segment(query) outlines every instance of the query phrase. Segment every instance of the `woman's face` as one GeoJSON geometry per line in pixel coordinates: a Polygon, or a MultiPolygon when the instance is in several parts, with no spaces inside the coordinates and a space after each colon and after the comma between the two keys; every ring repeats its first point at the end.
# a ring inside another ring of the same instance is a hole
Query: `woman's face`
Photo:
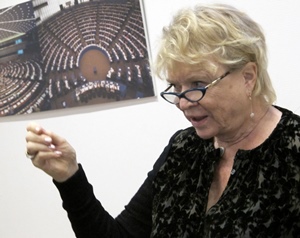
{"type": "MultiPolygon", "coordinates": [[[[213,137],[234,138],[239,132],[247,128],[249,124],[251,109],[251,102],[249,98],[251,94],[256,78],[256,67],[248,66],[247,65],[242,69],[233,71],[216,84],[208,88],[204,97],[199,101],[195,103],[189,101],[184,98],[181,98],[177,107],[183,112],[185,116],[191,123],[200,137],[204,139],[208,139],[213,137]]],[[[201,85],[205,86],[228,71],[225,67],[220,67],[214,75],[209,74],[203,71],[196,70],[182,66],[176,75],[172,75],[170,82],[176,86],[178,91],[182,92],[188,89],[195,87],[194,85],[201,85]]]]}

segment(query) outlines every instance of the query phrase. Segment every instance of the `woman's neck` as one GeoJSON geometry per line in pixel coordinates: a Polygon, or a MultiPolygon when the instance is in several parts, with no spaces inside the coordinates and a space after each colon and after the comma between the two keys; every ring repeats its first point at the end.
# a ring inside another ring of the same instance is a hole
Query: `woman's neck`
{"type": "Polygon", "coordinates": [[[223,147],[224,152],[223,154],[231,152],[230,154],[235,154],[238,149],[243,149],[247,150],[254,149],[265,141],[270,135],[276,126],[281,116],[281,112],[274,107],[270,105],[259,110],[256,107],[255,116],[251,119],[249,115],[249,121],[248,125],[244,130],[237,133],[233,137],[227,138],[229,137],[215,137],[214,145],[217,148],[223,147]]]}

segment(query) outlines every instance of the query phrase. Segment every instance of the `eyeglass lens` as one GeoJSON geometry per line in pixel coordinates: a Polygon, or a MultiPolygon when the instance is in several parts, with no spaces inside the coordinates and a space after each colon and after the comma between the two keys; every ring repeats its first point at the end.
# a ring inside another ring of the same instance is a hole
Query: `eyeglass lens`
{"type": "Polygon", "coordinates": [[[178,96],[174,94],[165,94],[163,95],[165,99],[171,103],[177,104],[178,103],[180,98],[183,97],[190,101],[195,102],[200,100],[203,96],[203,92],[198,89],[193,89],[189,91],[188,91],[183,94],[178,96]]]}

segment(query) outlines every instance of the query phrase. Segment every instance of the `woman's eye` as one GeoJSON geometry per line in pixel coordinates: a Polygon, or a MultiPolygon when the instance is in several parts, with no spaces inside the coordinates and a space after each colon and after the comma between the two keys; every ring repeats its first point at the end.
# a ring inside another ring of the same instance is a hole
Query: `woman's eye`
{"type": "Polygon", "coordinates": [[[177,85],[173,85],[172,89],[174,93],[175,92],[177,93],[181,92],[181,87],[177,85]]]}
{"type": "Polygon", "coordinates": [[[197,81],[199,82],[195,82],[192,84],[192,88],[201,88],[206,86],[208,84],[202,81],[197,81]]]}

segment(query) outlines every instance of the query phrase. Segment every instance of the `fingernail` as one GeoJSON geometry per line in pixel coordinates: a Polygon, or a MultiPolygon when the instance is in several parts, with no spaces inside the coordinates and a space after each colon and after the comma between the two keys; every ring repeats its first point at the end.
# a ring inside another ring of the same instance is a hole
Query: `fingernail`
{"type": "Polygon", "coordinates": [[[60,151],[54,151],[55,154],[60,156],[61,154],[62,156],[62,152],[60,151]]]}
{"type": "Polygon", "coordinates": [[[36,132],[38,132],[42,129],[39,127],[37,127],[35,128],[36,132]]]}
{"type": "Polygon", "coordinates": [[[48,146],[48,148],[53,149],[55,149],[55,145],[51,144],[48,146]]]}
{"type": "Polygon", "coordinates": [[[45,140],[47,142],[51,142],[53,140],[49,137],[45,137],[44,141],[45,140]]]}

